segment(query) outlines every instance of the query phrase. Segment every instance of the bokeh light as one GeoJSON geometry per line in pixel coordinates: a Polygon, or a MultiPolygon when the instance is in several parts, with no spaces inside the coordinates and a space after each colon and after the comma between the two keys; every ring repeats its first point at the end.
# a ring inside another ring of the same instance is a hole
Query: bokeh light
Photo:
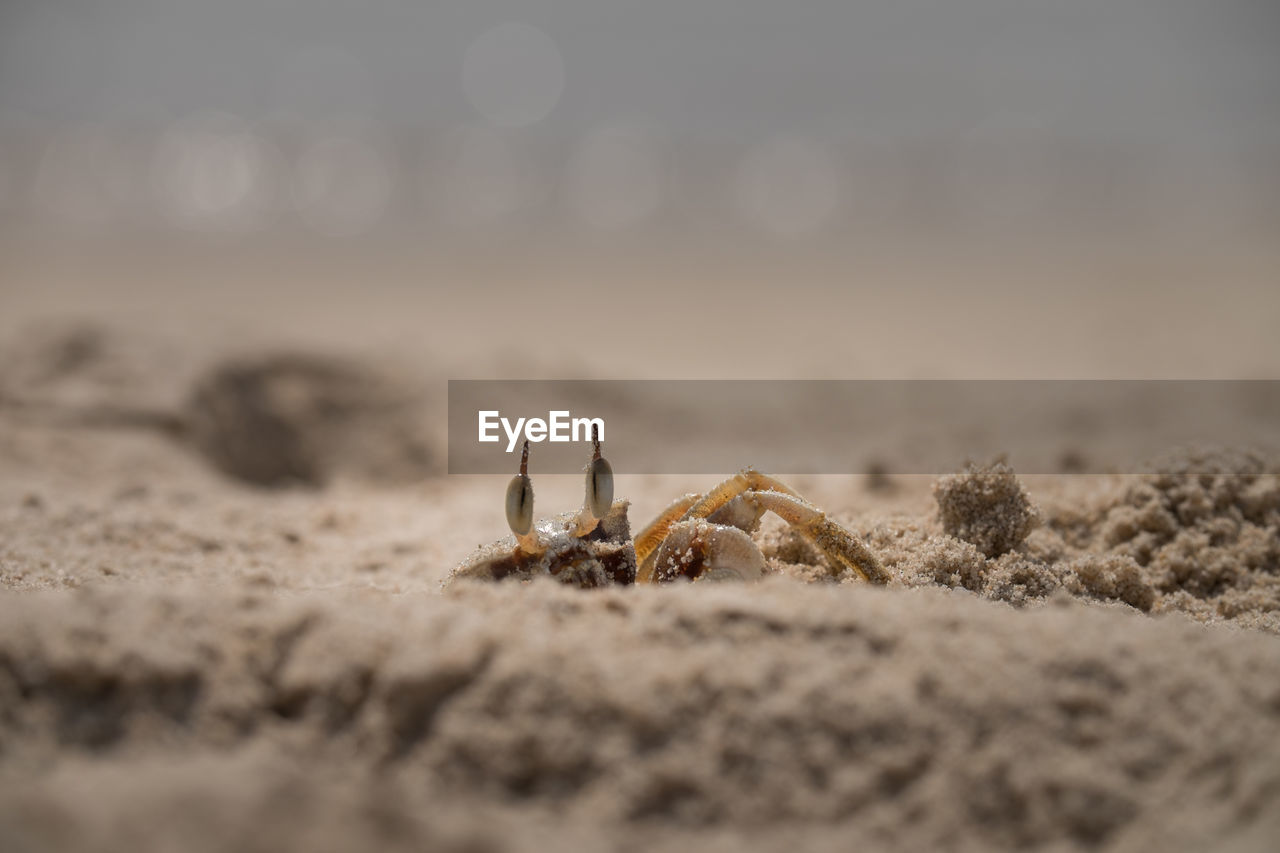
{"type": "Polygon", "coordinates": [[[244,121],[228,114],[202,113],[177,122],[164,133],[157,147],[152,166],[153,181],[163,213],[175,224],[192,230],[212,232],[243,232],[263,227],[273,215],[276,196],[276,156],[266,141],[258,137],[244,121]]]}
{"type": "Polygon", "coordinates": [[[565,86],[565,70],[562,55],[553,40],[541,30],[523,23],[506,22],[484,32],[466,50],[462,72],[463,89],[469,101],[479,114],[495,126],[513,128],[529,126],[546,118],[557,105],[565,86]]]}

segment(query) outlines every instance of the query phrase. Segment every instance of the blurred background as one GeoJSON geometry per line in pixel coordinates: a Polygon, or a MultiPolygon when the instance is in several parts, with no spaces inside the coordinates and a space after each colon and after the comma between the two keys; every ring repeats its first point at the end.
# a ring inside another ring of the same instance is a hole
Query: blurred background
{"type": "Polygon", "coordinates": [[[866,377],[1280,377],[1280,10],[1270,0],[963,0],[619,3],[576,1],[421,3],[404,0],[185,0],[5,0],[0,26],[0,332],[65,313],[239,344],[255,340],[411,352],[433,376],[866,377]]]}

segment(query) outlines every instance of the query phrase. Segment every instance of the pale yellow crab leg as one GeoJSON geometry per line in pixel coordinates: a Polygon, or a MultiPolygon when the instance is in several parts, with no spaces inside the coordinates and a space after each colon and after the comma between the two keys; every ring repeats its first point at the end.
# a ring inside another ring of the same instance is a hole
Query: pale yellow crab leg
{"type": "Polygon", "coordinates": [[[865,580],[877,584],[887,584],[891,576],[871,551],[858,539],[842,526],[826,517],[825,513],[795,496],[774,491],[753,493],[752,498],[766,509],[773,512],[798,529],[803,536],[836,564],[852,570],[865,580]]]}
{"type": "Polygon", "coordinates": [[[658,547],[666,536],[670,528],[676,521],[705,518],[746,492],[776,492],[799,498],[798,494],[781,482],[752,468],[746,468],[716,486],[704,496],[688,495],[676,501],[659,515],[634,541],[638,567],[637,583],[651,582],[654,572],[654,557],[658,547]]]}
{"type": "Polygon", "coordinates": [[[695,504],[703,498],[699,493],[689,493],[674,501],[633,539],[638,568],[636,583],[647,583],[652,581],[653,571],[653,557],[662,541],[666,538],[671,527],[677,521],[695,504]]]}
{"type": "Polygon", "coordinates": [[[776,479],[751,468],[746,468],[711,489],[698,503],[689,508],[683,518],[686,520],[706,518],[734,499],[749,491],[762,492],[775,492],[799,498],[798,494],[792,489],[776,479]]]}

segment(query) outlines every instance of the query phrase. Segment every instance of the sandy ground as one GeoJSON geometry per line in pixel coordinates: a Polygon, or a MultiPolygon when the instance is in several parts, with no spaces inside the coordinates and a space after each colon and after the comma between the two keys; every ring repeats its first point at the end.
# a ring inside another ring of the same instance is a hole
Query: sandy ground
{"type": "MultiPolygon", "coordinates": [[[[504,532],[501,477],[440,475],[442,378],[510,373],[521,352],[508,334],[454,337],[415,352],[399,309],[346,313],[327,300],[276,326],[249,319],[261,305],[213,316],[182,294],[145,316],[146,295],[113,290],[114,313],[75,267],[45,291],[26,290],[4,321],[0,434],[0,850],[691,849],[1274,849],[1280,811],[1280,489],[1273,461],[1238,449],[1172,460],[1151,476],[1024,476],[984,467],[938,482],[933,477],[802,477],[792,484],[860,536],[892,573],[887,589],[850,581],[775,521],[755,534],[771,569],[763,583],[578,591],[550,583],[440,586],[458,559],[504,532]],[[255,398],[272,376],[303,393],[255,398]],[[277,475],[298,485],[263,489],[277,475]]],[[[617,488],[641,524],[680,491],[709,488],[700,478],[622,477],[617,488]]],[[[797,375],[838,355],[839,343],[728,369],[719,375],[797,375]]],[[[582,501],[577,477],[539,479],[539,507],[569,509],[582,501]]],[[[548,375],[575,362],[580,336],[567,337],[531,369],[548,375]]],[[[1255,349],[1222,362],[1245,373],[1274,362],[1274,351],[1255,349]]],[[[1144,349],[1120,372],[1141,376],[1159,357],[1144,349]]],[[[662,375],[681,361],[669,351],[656,353],[650,369],[662,375]]],[[[1173,322],[1191,324],[1197,300],[1182,301],[1173,322]]]]}

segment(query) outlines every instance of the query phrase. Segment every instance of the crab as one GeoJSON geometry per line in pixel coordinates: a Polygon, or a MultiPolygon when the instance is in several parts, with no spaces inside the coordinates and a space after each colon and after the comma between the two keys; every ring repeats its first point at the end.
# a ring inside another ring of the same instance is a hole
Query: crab
{"type": "Polygon", "coordinates": [[[513,534],[475,551],[454,569],[445,584],[461,580],[529,580],[543,576],[581,587],[716,580],[757,580],[767,572],[765,557],[751,536],[765,512],[773,512],[787,522],[823,554],[837,571],[874,584],[887,584],[889,575],[872,552],[854,535],[780,481],[747,467],[704,494],[686,494],[673,502],[633,539],[628,518],[629,501],[613,499],[613,473],[608,461],[601,456],[599,434],[593,432],[593,455],[586,468],[584,507],[533,524],[533,489],[528,474],[529,442],[525,441],[518,474],[511,480],[506,493],[506,517],[513,534]]]}

